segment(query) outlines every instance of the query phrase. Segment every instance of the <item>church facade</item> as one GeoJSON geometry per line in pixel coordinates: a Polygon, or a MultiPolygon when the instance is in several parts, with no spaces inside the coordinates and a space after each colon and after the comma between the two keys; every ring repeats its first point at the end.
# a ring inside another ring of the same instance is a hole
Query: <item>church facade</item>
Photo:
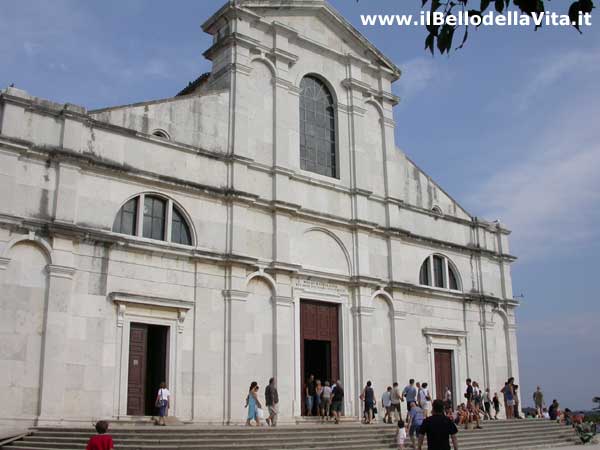
{"type": "Polygon", "coordinates": [[[242,0],[226,4],[202,25],[214,42],[204,54],[213,68],[172,98],[90,111],[77,105],[52,103],[11,86],[0,94],[0,382],[5,389],[0,424],[15,425],[84,423],[101,418],[125,420],[152,415],[157,384],[166,380],[173,395],[171,414],[186,422],[228,424],[244,421],[244,401],[250,381],[258,381],[262,392],[271,375],[277,378],[280,400],[280,421],[292,421],[303,414],[303,384],[309,372],[324,380],[340,380],[346,389],[345,415],[360,415],[359,391],[371,379],[378,395],[395,380],[404,385],[410,377],[428,382],[436,398],[448,387],[459,402],[468,376],[497,392],[508,376],[518,377],[515,311],[510,274],[509,231],[499,223],[471,216],[395,146],[393,108],[398,101],[391,88],[401,71],[324,0],[282,1],[242,0]]]}

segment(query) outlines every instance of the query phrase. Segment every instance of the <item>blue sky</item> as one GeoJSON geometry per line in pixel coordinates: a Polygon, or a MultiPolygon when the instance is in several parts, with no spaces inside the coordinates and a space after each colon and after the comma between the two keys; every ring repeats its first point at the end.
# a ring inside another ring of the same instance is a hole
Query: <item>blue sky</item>
{"type": "MultiPolygon", "coordinates": [[[[395,111],[397,145],[474,215],[492,220],[499,219],[513,230],[511,252],[521,258],[513,267],[514,293],[525,295],[518,312],[521,383],[524,404],[529,404],[532,390],[540,383],[548,397],[556,397],[565,406],[590,409],[592,396],[600,394],[599,297],[594,277],[599,276],[600,168],[600,24],[586,29],[583,35],[566,28],[519,29],[515,28],[483,28],[472,33],[465,48],[448,56],[431,56],[423,50],[425,30],[417,27],[362,27],[359,14],[417,12],[421,0],[331,0],[332,4],[356,27],[404,71],[393,90],[403,99],[395,111]]],[[[151,0],[85,2],[74,0],[1,0],[0,27],[0,88],[12,83],[34,95],[61,102],[69,102],[93,108],[172,96],[210,66],[201,54],[210,44],[210,37],[202,33],[199,25],[223,3],[219,1],[175,0],[167,3],[151,0]]],[[[565,8],[568,1],[549,3],[555,8],[565,8]]]]}

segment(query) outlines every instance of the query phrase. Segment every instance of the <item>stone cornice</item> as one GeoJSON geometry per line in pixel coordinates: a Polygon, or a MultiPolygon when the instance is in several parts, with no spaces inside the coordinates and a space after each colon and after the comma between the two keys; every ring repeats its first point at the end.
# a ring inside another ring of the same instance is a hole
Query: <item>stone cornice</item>
{"type": "Polygon", "coordinates": [[[76,271],[77,270],[73,267],[60,265],[50,264],[45,267],[50,277],[62,278],[71,280],[76,271]]]}
{"type": "Polygon", "coordinates": [[[194,302],[186,300],[152,296],[120,291],[110,292],[109,297],[114,303],[118,304],[120,303],[159,307],[169,309],[187,311],[194,307],[194,302]]]}
{"type": "Polygon", "coordinates": [[[10,262],[11,259],[6,257],[0,257],[0,270],[5,270],[10,262]]]}
{"type": "Polygon", "coordinates": [[[249,293],[245,291],[235,290],[223,290],[222,293],[225,300],[225,301],[230,302],[246,302],[249,293]]]}

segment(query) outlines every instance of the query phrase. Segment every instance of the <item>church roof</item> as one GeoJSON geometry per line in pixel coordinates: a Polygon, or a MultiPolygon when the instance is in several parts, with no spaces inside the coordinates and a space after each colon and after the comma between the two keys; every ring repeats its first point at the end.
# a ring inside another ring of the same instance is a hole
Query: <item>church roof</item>
{"type": "Polygon", "coordinates": [[[292,10],[296,12],[304,11],[308,14],[316,15],[320,14],[332,23],[336,24],[353,37],[353,39],[372,54],[377,62],[391,71],[398,79],[401,73],[400,69],[336,10],[324,0],[229,0],[225,5],[205,22],[202,27],[205,32],[213,34],[215,30],[211,30],[213,26],[224,14],[233,9],[244,10],[250,12],[267,9],[279,10],[283,13],[292,10]]]}

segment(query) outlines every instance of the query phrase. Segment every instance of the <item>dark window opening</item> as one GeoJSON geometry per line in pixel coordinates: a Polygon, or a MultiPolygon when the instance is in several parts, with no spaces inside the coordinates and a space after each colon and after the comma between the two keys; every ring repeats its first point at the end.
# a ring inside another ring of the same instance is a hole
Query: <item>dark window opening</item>
{"type": "Polygon", "coordinates": [[[333,98],[327,87],[315,77],[307,76],[302,79],[300,87],[300,123],[299,127],[300,139],[300,161],[302,169],[330,177],[337,177],[337,169],[335,123],[335,115],[333,105],[333,98]]]}
{"type": "Polygon", "coordinates": [[[135,198],[130,200],[121,208],[116,217],[113,226],[113,231],[124,234],[132,235],[136,235],[137,215],[137,203],[138,199],[135,198]]]}
{"type": "Polygon", "coordinates": [[[144,204],[143,227],[143,237],[159,240],[165,240],[165,201],[159,198],[150,196],[145,196],[144,204]]]}
{"type": "Polygon", "coordinates": [[[452,268],[452,267],[449,266],[449,271],[448,269],[449,277],[449,288],[452,290],[458,290],[458,283],[457,278],[452,268]]]}
{"type": "Polygon", "coordinates": [[[420,281],[419,281],[421,285],[430,285],[429,268],[429,258],[427,258],[423,263],[421,267],[420,274],[420,281]]]}
{"type": "Polygon", "coordinates": [[[178,208],[173,207],[172,215],[171,242],[187,245],[191,245],[191,236],[188,225],[184,219],[182,214],[176,209],[178,208]]]}
{"type": "Polygon", "coordinates": [[[435,287],[444,288],[444,261],[440,256],[434,255],[433,258],[433,265],[434,273],[435,287]]]}

